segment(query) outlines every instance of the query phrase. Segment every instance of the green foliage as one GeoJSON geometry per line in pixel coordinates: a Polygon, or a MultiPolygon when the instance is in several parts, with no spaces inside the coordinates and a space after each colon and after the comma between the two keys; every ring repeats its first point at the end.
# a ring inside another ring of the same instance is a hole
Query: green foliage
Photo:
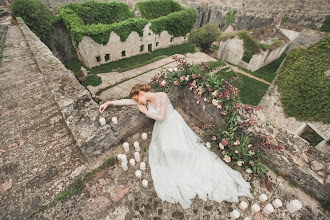
{"type": "Polygon", "coordinates": [[[280,71],[278,79],[278,83],[281,99],[286,115],[291,117],[295,117],[299,120],[306,120],[321,121],[325,123],[330,123],[330,78],[324,73],[328,70],[330,61],[330,36],[328,35],[322,39],[317,43],[306,48],[301,48],[296,50],[292,50],[287,57],[280,71]]]}
{"type": "Polygon", "coordinates": [[[154,33],[159,34],[163,31],[168,31],[168,33],[176,37],[180,36],[184,36],[191,31],[195,22],[197,18],[197,14],[195,10],[193,9],[183,9],[183,10],[171,13],[169,15],[157,18],[157,19],[150,20],[151,24],[150,28],[154,33]]]}
{"type": "Polygon", "coordinates": [[[266,92],[269,86],[269,85],[266,84],[260,81],[258,81],[254,79],[244,75],[241,75],[241,77],[243,81],[243,85],[241,89],[240,90],[240,94],[242,103],[247,104],[254,105],[254,106],[258,105],[262,98],[266,92]]]}
{"type": "Polygon", "coordinates": [[[93,86],[97,86],[101,84],[102,82],[101,78],[95,74],[91,74],[89,75],[88,75],[86,80],[83,83],[84,86],[88,86],[89,85],[93,86]]]}
{"type": "Polygon", "coordinates": [[[49,44],[49,34],[53,28],[52,24],[55,19],[53,12],[49,10],[46,6],[42,4],[40,0],[15,0],[11,5],[12,13],[13,17],[21,17],[24,21],[29,27],[45,44],[49,44]]]}
{"type": "Polygon", "coordinates": [[[259,48],[260,48],[265,51],[269,49],[270,47],[270,45],[265,43],[261,43],[259,42],[258,44],[259,48]]]}
{"type": "Polygon", "coordinates": [[[150,8],[150,16],[156,19],[150,20],[143,18],[132,18],[134,12],[129,11],[128,5],[122,3],[112,2],[100,2],[90,1],[79,3],[70,3],[61,7],[60,8],[60,14],[63,19],[66,26],[69,31],[72,38],[75,41],[76,45],[80,42],[83,36],[89,36],[96,42],[100,44],[107,44],[112,31],[116,33],[120,38],[124,42],[132,31],[136,31],[142,37],[144,28],[150,21],[151,23],[150,29],[155,33],[158,34],[165,30],[176,37],[180,36],[184,36],[192,30],[193,25],[197,18],[196,12],[192,9],[184,9],[180,4],[170,0],[152,0],[156,5],[153,7],[149,7],[152,3],[146,2],[140,2],[142,7],[147,13],[150,8]],[[167,16],[163,16],[163,12],[167,10],[158,10],[159,16],[154,16],[159,7],[166,3],[168,6],[167,16]]]}
{"type": "Polygon", "coordinates": [[[180,54],[191,53],[195,52],[195,48],[193,44],[185,43],[187,44],[178,45],[167,48],[160,49],[152,51],[152,53],[151,54],[147,53],[127,58],[112,62],[101,65],[90,69],[90,72],[95,74],[100,73],[110,72],[115,69],[116,69],[117,72],[121,72],[129,70],[143,66],[156,61],[175,54],[180,54]]]}
{"type": "Polygon", "coordinates": [[[81,71],[81,67],[83,67],[83,65],[78,59],[74,59],[72,60],[71,60],[66,63],[65,62],[65,67],[73,72],[76,78],[82,77],[83,76],[83,72],[81,71]]]}
{"type": "Polygon", "coordinates": [[[286,55],[287,54],[283,53],[280,58],[279,58],[275,60],[269,64],[263,67],[256,71],[251,73],[252,74],[267,81],[271,83],[275,77],[276,76],[276,72],[279,67],[286,56],[286,55]]]}
{"type": "Polygon", "coordinates": [[[286,14],[283,18],[283,22],[286,23],[288,23],[290,19],[289,15],[286,14]]]}
{"type": "Polygon", "coordinates": [[[293,188],[298,188],[299,184],[296,180],[292,179],[289,180],[289,185],[293,188]]]}
{"type": "Polygon", "coordinates": [[[238,34],[239,38],[243,40],[244,42],[244,46],[243,44],[244,49],[244,53],[243,60],[244,61],[248,63],[251,59],[253,55],[259,52],[260,52],[259,47],[256,40],[250,36],[248,32],[247,31],[243,31],[238,34]]]}
{"type": "Polygon", "coordinates": [[[231,39],[238,35],[240,32],[241,31],[235,31],[231,32],[222,32],[219,38],[219,41],[225,41],[229,39],[231,39]]]}
{"type": "Polygon", "coordinates": [[[127,4],[116,2],[115,1],[109,2],[85,1],[87,2],[75,3],[70,3],[60,7],[60,10],[65,9],[70,9],[80,17],[86,25],[93,24],[100,24],[98,23],[106,24],[110,24],[114,23],[118,19],[122,21],[132,17],[132,15],[127,4]]]}
{"type": "Polygon", "coordinates": [[[214,41],[216,41],[219,37],[221,32],[217,25],[213,23],[209,23],[199,28],[193,29],[189,36],[189,42],[193,43],[204,51],[208,50],[214,41]]]}
{"type": "Polygon", "coordinates": [[[307,141],[313,146],[315,146],[322,141],[323,141],[323,138],[316,133],[311,127],[307,126],[306,130],[300,135],[301,137],[307,141]]]}
{"type": "Polygon", "coordinates": [[[232,10],[234,11],[229,11],[226,16],[226,26],[227,26],[232,23],[234,22],[235,18],[235,16],[237,12],[236,10],[232,10]]]}
{"type": "Polygon", "coordinates": [[[323,23],[321,27],[321,31],[330,33],[330,15],[328,15],[323,23]]]}
{"type": "Polygon", "coordinates": [[[158,18],[164,16],[166,16],[171,13],[183,10],[184,9],[179,3],[172,0],[151,0],[147,1],[143,1],[136,3],[136,8],[138,8],[143,18],[145,18],[149,20],[158,18]]]}

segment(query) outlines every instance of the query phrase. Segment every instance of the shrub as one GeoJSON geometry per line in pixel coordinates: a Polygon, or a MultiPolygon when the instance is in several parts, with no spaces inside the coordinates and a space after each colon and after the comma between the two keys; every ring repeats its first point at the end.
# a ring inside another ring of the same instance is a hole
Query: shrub
{"type": "Polygon", "coordinates": [[[231,39],[238,35],[240,32],[238,31],[235,31],[231,32],[222,32],[219,38],[219,41],[225,41],[229,39],[231,39]]]}
{"type": "Polygon", "coordinates": [[[323,23],[321,27],[321,31],[330,33],[330,15],[328,15],[323,23]]]}
{"type": "Polygon", "coordinates": [[[253,55],[259,52],[260,52],[259,47],[256,40],[250,36],[248,32],[247,31],[243,31],[238,34],[239,38],[243,40],[244,42],[244,52],[243,61],[249,63],[249,62],[253,55]]]}
{"type": "Polygon", "coordinates": [[[235,9],[234,11],[230,11],[227,13],[226,20],[226,26],[228,26],[230,24],[234,22],[235,18],[235,16],[237,12],[235,9]]]}
{"type": "Polygon", "coordinates": [[[213,42],[217,40],[219,37],[221,32],[217,25],[213,23],[208,23],[202,27],[195,29],[190,33],[189,38],[189,42],[193,43],[204,51],[208,50],[213,42]]]}
{"type": "MultiPolygon", "coordinates": [[[[128,6],[122,3],[112,2],[100,2],[90,1],[82,3],[71,3],[64,6],[60,7],[60,13],[69,32],[76,45],[80,42],[83,36],[89,36],[96,42],[100,44],[107,44],[112,31],[119,35],[122,41],[125,41],[126,39],[132,31],[136,31],[142,37],[144,28],[150,21],[151,25],[150,28],[154,33],[159,34],[165,30],[176,37],[185,35],[190,32],[197,18],[197,15],[194,9],[184,9],[183,7],[179,8],[174,0],[160,0],[159,2],[174,5],[169,8],[166,13],[170,13],[166,16],[155,16],[156,10],[151,7],[144,7],[145,12],[149,10],[151,15],[145,17],[152,18],[157,17],[157,18],[150,20],[143,18],[133,18],[133,12],[130,12],[128,6]]],[[[141,3],[141,5],[150,5],[149,1],[141,3]]],[[[163,15],[162,9],[158,15],[163,15]]],[[[155,3],[159,1],[151,1],[155,3]]],[[[157,8],[160,4],[156,4],[157,8]]]]}
{"type": "Polygon", "coordinates": [[[53,12],[49,10],[46,6],[42,4],[40,0],[15,0],[11,5],[12,13],[13,17],[21,17],[26,24],[45,44],[49,44],[49,34],[53,28],[52,24],[55,19],[53,12]]]}
{"type": "Polygon", "coordinates": [[[292,50],[288,55],[280,71],[278,79],[278,83],[281,101],[286,115],[291,117],[295,117],[299,120],[310,120],[321,121],[325,123],[330,123],[330,78],[324,73],[328,70],[330,61],[330,36],[328,35],[315,44],[308,47],[295,50],[292,50]]]}
{"type": "Polygon", "coordinates": [[[136,7],[140,12],[143,18],[145,18],[149,20],[158,18],[164,16],[166,16],[171,13],[183,10],[184,9],[179,3],[172,0],[151,0],[147,1],[144,1],[136,3],[136,7]]]}

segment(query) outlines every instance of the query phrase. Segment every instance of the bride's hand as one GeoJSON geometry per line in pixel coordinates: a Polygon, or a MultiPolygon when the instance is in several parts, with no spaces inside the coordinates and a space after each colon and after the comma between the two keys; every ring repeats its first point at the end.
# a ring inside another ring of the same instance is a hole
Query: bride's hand
{"type": "Polygon", "coordinates": [[[138,104],[138,106],[139,110],[143,113],[146,113],[148,111],[145,105],[138,104]]]}
{"type": "Polygon", "coordinates": [[[99,108],[100,113],[104,113],[102,112],[108,107],[108,103],[103,103],[105,104],[102,104],[99,108]]]}

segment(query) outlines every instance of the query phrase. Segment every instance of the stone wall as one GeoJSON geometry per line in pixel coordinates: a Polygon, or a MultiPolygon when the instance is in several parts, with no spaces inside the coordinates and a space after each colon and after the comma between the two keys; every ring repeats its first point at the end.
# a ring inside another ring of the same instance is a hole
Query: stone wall
{"type": "Polygon", "coordinates": [[[181,44],[187,42],[188,40],[186,36],[182,37],[175,37],[171,35],[166,31],[161,32],[160,34],[156,34],[151,31],[149,27],[150,27],[151,23],[148,23],[145,27],[143,32],[143,36],[141,38],[138,33],[134,31],[130,33],[130,34],[124,42],[121,42],[120,37],[115,33],[111,31],[110,37],[108,43],[104,45],[96,43],[93,39],[87,36],[84,36],[76,49],[77,54],[79,58],[84,64],[86,67],[91,68],[99,65],[129,57],[141,54],[148,53],[149,49],[154,50],[168,47],[181,44]]]}
{"type": "Polygon", "coordinates": [[[72,72],[65,68],[61,61],[54,56],[47,46],[43,44],[40,40],[24,23],[21,18],[18,18],[18,22],[21,29],[37,62],[38,67],[44,75],[47,80],[47,84],[53,95],[60,109],[68,127],[71,131],[75,139],[76,143],[80,148],[88,160],[90,162],[112,147],[120,143],[121,139],[126,137],[134,133],[143,126],[152,123],[150,120],[138,113],[137,107],[129,106],[112,108],[103,115],[99,113],[99,106],[92,98],[88,90],[83,87],[74,76],[72,72]],[[108,124],[103,126],[99,124],[99,117],[106,117],[109,122],[108,114],[118,116],[120,124],[116,127],[108,124]]]}
{"type": "Polygon", "coordinates": [[[287,43],[283,46],[272,50],[268,50],[261,53],[255,54],[252,57],[249,63],[246,63],[246,62],[242,60],[244,54],[243,41],[237,37],[235,37],[224,42],[220,42],[219,49],[217,54],[217,58],[225,60],[229,62],[247,69],[253,71],[255,71],[259,69],[277,59],[281,56],[286,49],[288,45],[287,43]]]}

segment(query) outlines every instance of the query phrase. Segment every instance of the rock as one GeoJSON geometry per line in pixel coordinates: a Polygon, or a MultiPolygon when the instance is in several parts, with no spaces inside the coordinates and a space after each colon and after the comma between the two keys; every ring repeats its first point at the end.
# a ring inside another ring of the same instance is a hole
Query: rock
{"type": "Polygon", "coordinates": [[[325,179],[325,183],[324,181],[325,184],[330,184],[330,175],[328,174],[325,179]]]}
{"type": "Polygon", "coordinates": [[[132,185],[128,185],[128,186],[124,188],[122,187],[118,187],[114,188],[111,194],[112,201],[116,202],[122,199],[129,191],[132,187],[132,185]]]}
{"type": "Polygon", "coordinates": [[[317,161],[312,161],[311,163],[310,161],[310,166],[313,171],[317,171],[323,169],[324,165],[323,167],[323,164],[317,161]]]}
{"type": "Polygon", "coordinates": [[[330,163],[326,163],[326,172],[329,173],[330,173],[330,163]]]}

